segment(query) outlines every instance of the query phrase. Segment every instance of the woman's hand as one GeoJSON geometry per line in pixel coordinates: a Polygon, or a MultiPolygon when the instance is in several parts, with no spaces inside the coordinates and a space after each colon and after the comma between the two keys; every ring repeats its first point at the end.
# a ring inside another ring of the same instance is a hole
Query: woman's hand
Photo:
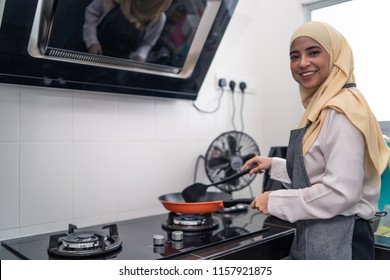
{"type": "Polygon", "coordinates": [[[271,168],[272,164],[272,158],[269,157],[255,156],[244,163],[240,169],[243,170],[250,166],[254,165],[258,165],[251,170],[250,169],[249,175],[252,175],[256,173],[263,173],[264,170],[267,170],[271,168]]]}
{"type": "Polygon", "coordinates": [[[267,191],[269,192],[265,192],[260,195],[256,196],[255,198],[250,205],[251,208],[256,209],[257,209],[264,214],[268,215],[269,214],[268,209],[268,203],[269,195],[271,192],[267,191]]]}
{"type": "Polygon", "coordinates": [[[101,55],[103,52],[102,53],[102,48],[100,44],[98,43],[94,43],[96,44],[93,44],[89,47],[88,52],[92,54],[97,54],[101,55]]]}

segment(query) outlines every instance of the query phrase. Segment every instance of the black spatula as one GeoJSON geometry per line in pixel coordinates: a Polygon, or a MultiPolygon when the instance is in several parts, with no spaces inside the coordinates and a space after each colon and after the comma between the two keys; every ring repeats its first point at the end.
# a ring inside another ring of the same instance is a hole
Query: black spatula
{"type": "Polygon", "coordinates": [[[186,202],[200,202],[205,196],[208,188],[212,186],[214,186],[225,183],[231,181],[232,181],[249,173],[249,171],[255,167],[257,165],[253,165],[244,170],[241,171],[231,176],[217,182],[210,184],[206,185],[201,183],[195,183],[185,188],[182,192],[182,196],[186,202]]]}

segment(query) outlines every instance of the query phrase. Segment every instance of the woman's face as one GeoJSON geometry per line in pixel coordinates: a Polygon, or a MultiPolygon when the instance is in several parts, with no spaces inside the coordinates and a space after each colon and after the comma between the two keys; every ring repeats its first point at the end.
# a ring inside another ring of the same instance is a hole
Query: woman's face
{"type": "Polygon", "coordinates": [[[317,89],[327,78],[330,71],[330,56],[326,50],[315,40],[309,37],[303,37],[299,37],[294,40],[291,46],[290,53],[290,67],[294,80],[306,89],[317,89]]]}

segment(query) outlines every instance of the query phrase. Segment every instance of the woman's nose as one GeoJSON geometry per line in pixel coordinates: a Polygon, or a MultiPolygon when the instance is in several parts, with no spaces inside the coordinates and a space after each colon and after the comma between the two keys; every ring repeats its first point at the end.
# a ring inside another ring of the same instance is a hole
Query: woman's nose
{"type": "Polygon", "coordinates": [[[309,64],[310,66],[310,62],[309,57],[305,56],[307,55],[302,55],[300,58],[299,62],[299,66],[302,68],[304,68],[308,66],[309,64]]]}

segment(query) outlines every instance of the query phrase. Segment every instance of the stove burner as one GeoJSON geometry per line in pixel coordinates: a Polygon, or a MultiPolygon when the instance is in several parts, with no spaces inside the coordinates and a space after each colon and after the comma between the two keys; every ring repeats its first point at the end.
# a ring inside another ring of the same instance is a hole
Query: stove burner
{"type": "Polygon", "coordinates": [[[201,215],[178,215],[173,218],[173,223],[176,225],[189,226],[193,226],[204,225],[206,222],[206,217],[201,215]]]}
{"type": "MultiPolygon", "coordinates": [[[[99,234],[100,233],[91,231],[91,232],[72,233],[66,236],[61,240],[63,245],[65,248],[78,249],[84,249],[97,248],[99,245],[99,234]]],[[[107,236],[102,235],[104,239],[104,242],[108,241],[107,240],[107,236]]]]}
{"type": "Polygon", "coordinates": [[[117,225],[108,225],[101,228],[109,230],[109,236],[101,232],[89,231],[74,232],[77,227],[69,224],[68,234],[61,234],[51,235],[49,244],[48,253],[52,255],[66,257],[87,257],[107,254],[121,248],[122,242],[118,236],[117,225]]]}
{"type": "Polygon", "coordinates": [[[182,231],[186,234],[187,233],[194,233],[211,231],[219,226],[218,220],[212,217],[211,213],[208,213],[200,215],[195,215],[179,214],[170,212],[166,220],[162,224],[162,229],[169,231],[182,231]]]}

